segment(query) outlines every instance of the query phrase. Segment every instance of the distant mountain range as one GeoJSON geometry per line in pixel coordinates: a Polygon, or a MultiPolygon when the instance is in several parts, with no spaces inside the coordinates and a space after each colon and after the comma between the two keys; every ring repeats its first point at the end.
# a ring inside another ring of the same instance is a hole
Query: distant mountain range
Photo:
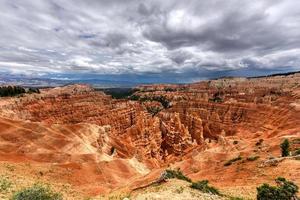
{"type": "Polygon", "coordinates": [[[1,74],[0,77],[0,85],[5,85],[9,84],[14,85],[19,85],[27,87],[55,87],[60,86],[77,83],[89,84],[96,88],[128,88],[133,87],[138,85],[138,83],[127,81],[119,81],[108,80],[90,79],[76,80],[64,79],[42,78],[31,77],[25,76],[19,76],[7,74],[1,74]]]}
{"type": "MultiPolygon", "coordinates": [[[[144,81],[136,78],[127,78],[131,81],[121,80],[110,78],[110,80],[103,79],[106,77],[100,77],[99,79],[95,78],[77,78],[79,77],[73,79],[69,78],[60,78],[38,77],[33,77],[22,75],[16,75],[5,73],[0,73],[0,85],[18,85],[26,87],[40,87],[38,88],[47,87],[54,87],[61,86],[78,83],[87,84],[91,85],[95,88],[123,88],[130,88],[134,87],[138,85],[151,84],[156,83],[154,82],[144,81]]],[[[258,78],[278,76],[284,76],[291,75],[296,73],[300,73],[300,71],[294,71],[296,72],[276,73],[263,76],[245,76],[245,78],[258,78]]],[[[210,78],[210,80],[214,80],[222,78],[229,78],[242,77],[240,76],[220,76],[216,78],[210,78]]]]}

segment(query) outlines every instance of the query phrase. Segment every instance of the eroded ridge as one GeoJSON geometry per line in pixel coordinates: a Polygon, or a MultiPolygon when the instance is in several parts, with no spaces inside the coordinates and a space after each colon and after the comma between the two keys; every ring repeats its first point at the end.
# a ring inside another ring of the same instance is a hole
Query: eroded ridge
{"type": "MultiPolygon", "coordinates": [[[[227,78],[183,85],[155,85],[139,86],[134,94],[124,99],[114,99],[105,93],[97,91],[87,85],[72,85],[56,88],[42,89],[40,94],[27,94],[21,97],[0,98],[0,153],[2,162],[16,163],[30,162],[33,166],[33,170],[55,168],[55,172],[47,173],[43,177],[49,181],[58,181],[62,183],[69,183],[83,194],[98,194],[122,188],[132,189],[143,182],[147,183],[155,180],[161,171],[169,167],[180,168],[193,179],[208,179],[217,186],[230,190],[230,186],[244,186],[252,191],[252,185],[263,181],[272,181],[275,176],[284,174],[299,183],[299,161],[288,159],[283,160],[274,167],[263,165],[270,157],[280,156],[280,142],[287,137],[291,141],[293,149],[299,148],[300,126],[300,74],[259,78],[227,78]],[[226,161],[239,157],[237,163],[226,166],[226,161]],[[252,162],[246,159],[255,156],[259,159],[252,162]]],[[[26,176],[35,177],[32,173],[20,170],[15,173],[25,173],[26,176]]]]}

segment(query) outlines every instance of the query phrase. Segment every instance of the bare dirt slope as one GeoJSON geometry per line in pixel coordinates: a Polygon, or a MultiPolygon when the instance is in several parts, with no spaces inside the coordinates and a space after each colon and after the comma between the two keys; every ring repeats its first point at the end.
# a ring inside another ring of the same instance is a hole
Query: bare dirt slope
{"type": "MultiPolygon", "coordinates": [[[[207,179],[225,194],[255,199],[257,185],[266,182],[272,183],[277,176],[283,176],[300,185],[300,163],[295,156],[281,160],[280,143],[285,139],[289,139],[292,153],[300,146],[300,74],[293,75],[250,79],[239,78],[215,80],[186,85],[160,85],[140,86],[135,94],[128,99],[116,100],[101,92],[95,91],[87,85],[73,85],[57,88],[41,90],[41,94],[27,94],[22,97],[0,98],[0,175],[7,176],[15,183],[12,189],[29,185],[37,181],[48,182],[61,191],[61,188],[68,187],[63,191],[66,199],[83,199],[87,197],[101,198],[105,195],[117,193],[127,194],[143,185],[147,186],[158,178],[165,168],[179,168],[194,181],[207,179]],[[236,161],[228,164],[228,160],[240,158],[236,161]]],[[[143,199],[154,194],[152,190],[145,193],[136,193],[131,198],[143,199]]],[[[174,189],[172,185],[182,184],[176,181],[162,191],[160,199],[174,189]]]]}

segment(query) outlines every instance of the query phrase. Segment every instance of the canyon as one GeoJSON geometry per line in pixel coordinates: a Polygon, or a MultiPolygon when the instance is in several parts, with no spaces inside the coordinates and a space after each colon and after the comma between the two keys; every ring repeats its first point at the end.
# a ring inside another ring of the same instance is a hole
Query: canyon
{"type": "Polygon", "coordinates": [[[300,185],[300,163],[298,158],[292,157],[281,159],[280,144],[284,139],[290,140],[292,152],[300,147],[300,72],[295,74],[256,78],[224,78],[188,84],[158,84],[137,86],[133,95],[120,99],[115,99],[110,95],[94,89],[88,85],[78,84],[61,87],[41,89],[41,94],[25,94],[21,96],[0,98],[0,173],[10,176],[23,187],[37,180],[51,183],[58,187],[65,187],[64,194],[67,199],[82,199],[86,197],[105,198],[112,194],[138,192],[140,187],[146,187],[158,178],[165,169],[179,169],[193,180],[207,180],[226,194],[255,199],[256,187],[263,183],[271,183],[277,176],[282,176],[300,185]],[[238,161],[226,167],[225,162],[240,156],[238,161]],[[254,160],[248,159],[252,157],[259,158],[254,160]]]}

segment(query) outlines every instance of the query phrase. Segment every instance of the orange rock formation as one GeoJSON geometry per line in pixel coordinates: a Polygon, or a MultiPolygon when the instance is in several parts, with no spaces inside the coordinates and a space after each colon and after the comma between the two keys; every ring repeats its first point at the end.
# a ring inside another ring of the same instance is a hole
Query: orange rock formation
{"type": "Polygon", "coordinates": [[[273,177],[284,174],[300,184],[299,167],[299,161],[287,159],[275,168],[258,168],[258,162],[262,162],[272,156],[280,156],[279,144],[285,137],[295,142],[300,136],[300,74],[295,75],[248,79],[244,78],[221,79],[184,85],[158,85],[140,86],[134,95],[138,97],[144,101],[134,101],[127,99],[120,100],[112,99],[109,95],[95,91],[87,85],[72,85],[59,88],[43,89],[41,94],[28,94],[24,97],[0,99],[0,160],[8,162],[29,162],[47,165],[54,164],[60,169],[70,169],[70,175],[49,175],[50,178],[70,183],[85,193],[96,195],[105,192],[122,187],[133,188],[142,182],[153,181],[158,173],[169,165],[173,167],[179,167],[193,179],[208,179],[221,188],[232,186],[251,186],[256,183],[272,181],[273,177]],[[238,155],[245,157],[256,155],[260,156],[260,161],[240,163],[229,167],[224,167],[224,162],[238,155]],[[170,105],[164,108],[163,102],[158,102],[161,97],[170,105]],[[289,168],[290,172],[284,171],[285,166],[289,168]],[[260,144],[256,143],[261,140],[260,144]]]}

